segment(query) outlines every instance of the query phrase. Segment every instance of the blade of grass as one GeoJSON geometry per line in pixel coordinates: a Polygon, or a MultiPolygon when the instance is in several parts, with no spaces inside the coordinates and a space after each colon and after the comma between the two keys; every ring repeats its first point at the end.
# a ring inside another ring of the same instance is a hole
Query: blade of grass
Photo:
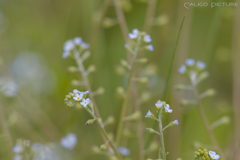
{"type": "MultiPolygon", "coordinates": [[[[174,64],[174,62],[176,55],[177,48],[181,33],[185,18],[185,16],[184,16],[180,27],[177,39],[173,53],[170,66],[169,71],[166,82],[166,84],[163,91],[163,96],[161,100],[165,100],[166,98],[168,87],[169,89],[170,82],[172,75],[173,68],[174,64]]],[[[146,149],[149,145],[153,137],[153,134],[149,134],[148,138],[147,139],[145,145],[145,147],[146,149]]],[[[152,127],[152,128],[156,128],[157,124],[158,124],[157,121],[154,121],[154,123],[152,127]]]]}

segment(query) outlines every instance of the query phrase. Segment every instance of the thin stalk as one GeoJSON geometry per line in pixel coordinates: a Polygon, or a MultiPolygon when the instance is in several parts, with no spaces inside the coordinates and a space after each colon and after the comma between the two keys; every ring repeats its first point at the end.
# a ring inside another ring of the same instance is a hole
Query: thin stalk
{"type": "Polygon", "coordinates": [[[203,109],[203,107],[201,101],[199,97],[199,94],[197,89],[193,82],[192,83],[192,84],[194,88],[194,94],[197,101],[197,104],[200,115],[205,127],[210,138],[215,148],[220,156],[222,160],[225,160],[225,158],[224,154],[217,141],[212,131],[211,127],[209,123],[206,115],[203,109]]]}
{"type": "Polygon", "coordinates": [[[160,158],[158,159],[163,158],[163,160],[166,160],[165,149],[164,138],[162,124],[161,115],[160,111],[158,117],[159,122],[159,126],[160,138],[161,149],[159,151],[159,156],[161,155],[160,151],[161,152],[162,151],[162,156],[164,157],[159,157],[160,158]]]}
{"type": "Polygon", "coordinates": [[[13,147],[13,143],[11,135],[6,121],[3,113],[3,109],[1,103],[0,106],[0,119],[2,130],[7,139],[8,144],[9,148],[9,155],[12,155],[12,151],[11,153],[13,147]]]}
{"type": "Polygon", "coordinates": [[[145,21],[143,29],[146,33],[150,33],[150,31],[152,27],[152,23],[154,16],[157,4],[157,0],[149,0],[148,3],[148,5],[146,15],[145,21]]]}
{"type": "MultiPolygon", "coordinates": [[[[176,58],[176,53],[180,37],[181,33],[185,18],[185,16],[184,16],[180,27],[178,35],[175,46],[172,57],[170,66],[168,74],[166,81],[167,82],[165,86],[163,91],[163,95],[162,100],[164,101],[166,98],[167,93],[170,83],[170,79],[171,81],[172,73],[174,64],[175,56],[176,58]]],[[[147,148],[150,144],[151,141],[153,137],[153,135],[149,135],[147,139],[145,144],[145,148],[147,148]]],[[[158,122],[154,121],[152,128],[156,128],[157,124],[157,123],[158,122]]]]}
{"type": "Polygon", "coordinates": [[[84,83],[86,87],[89,92],[89,97],[93,105],[93,109],[94,111],[90,113],[94,119],[96,119],[97,122],[99,126],[100,130],[102,133],[103,137],[105,141],[109,141],[109,143],[112,149],[114,150],[115,154],[119,159],[120,160],[122,160],[122,158],[120,154],[118,152],[116,147],[113,143],[109,138],[102,122],[100,120],[99,122],[100,115],[96,102],[94,98],[94,94],[93,93],[87,77],[87,74],[81,59],[80,57],[80,53],[75,52],[74,55],[76,61],[79,69],[82,75],[84,83]],[[92,113],[94,112],[95,114],[92,113]]]}
{"type": "Polygon", "coordinates": [[[127,86],[126,93],[126,98],[125,96],[124,101],[123,103],[121,112],[118,126],[116,140],[116,145],[119,146],[121,138],[123,125],[123,119],[125,115],[126,110],[128,102],[129,102],[132,83],[132,79],[134,74],[135,64],[134,62],[138,54],[138,50],[139,51],[142,39],[140,35],[138,38],[136,47],[133,53],[133,56],[130,63],[131,69],[129,74],[127,86]]]}

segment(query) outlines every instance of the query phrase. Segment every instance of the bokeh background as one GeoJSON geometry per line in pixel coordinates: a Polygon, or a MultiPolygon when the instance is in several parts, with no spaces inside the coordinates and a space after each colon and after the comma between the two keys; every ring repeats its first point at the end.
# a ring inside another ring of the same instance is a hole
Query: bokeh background
{"type": "MultiPolygon", "coordinates": [[[[85,110],[65,107],[64,96],[74,89],[85,90],[83,86],[75,86],[71,81],[81,77],[79,73],[70,73],[67,68],[76,64],[73,59],[62,59],[63,45],[65,41],[78,36],[90,44],[91,57],[85,63],[85,67],[94,64],[97,70],[88,77],[94,91],[103,86],[105,93],[101,95],[95,97],[104,121],[112,114],[116,119],[115,124],[106,127],[107,131],[113,135],[116,133],[118,119],[122,103],[122,99],[116,91],[119,86],[126,86],[125,70],[120,67],[119,59],[126,59],[126,52],[124,38],[119,25],[114,4],[111,0],[70,0],[66,1],[48,0],[0,0],[0,83],[7,81],[13,87],[8,93],[2,93],[0,98],[1,112],[0,147],[0,159],[8,160],[12,158],[9,152],[9,136],[13,146],[18,138],[23,138],[43,144],[51,142],[57,143],[65,135],[69,132],[76,133],[78,138],[78,143],[75,149],[69,153],[73,157],[68,159],[99,159],[104,160],[109,158],[105,156],[94,154],[91,146],[100,146],[103,142],[101,135],[96,124],[89,126],[83,125],[91,117],[85,110]],[[6,125],[10,131],[8,135],[4,132],[6,125]]],[[[239,7],[191,7],[187,10],[184,6],[185,0],[121,0],[122,6],[129,31],[135,28],[146,30],[152,36],[154,51],[143,53],[149,59],[149,63],[141,66],[140,74],[150,77],[147,85],[139,85],[139,95],[142,101],[141,105],[142,117],[150,109],[154,111],[154,104],[157,100],[162,98],[177,36],[183,16],[186,16],[174,62],[174,67],[166,100],[174,111],[171,115],[165,117],[164,125],[173,120],[178,119],[180,124],[167,130],[165,135],[166,149],[170,152],[169,159],[174,160],[180,157],[186,160],[193,159],[195,147],[201,145],[212,148],[210,140],[205,130],[196,106],[181,106],[180,102],[183,97],[192,97],[190,92],[178,92],[173,90],[174,84],[188,83],[187,79],[177,74],[177,69],[188,57],[205,62],[210,73],[210,77],[200,85],[200,92],[212,87],[217,91],[217,95],[203,100],[204,108],[211,123],[224,116],[230,116],[230,123],[216,128],[214,132],[222,148],[227,154],[236,140],[238,114],[239,100],[239,41],[239,7]]],[[[134,160],[138,159],[139,154],[136,124],[135,122],[128,122],[125,126],[132,135],[123,138],[121,145],[131,150],[130,158],[134,160]]],[[[144,128],[152,126],[153,120],[142,118],[145,142],[149,134],[144,128]]],[[[128,107],[127,114],[131,114],[134,109],[131,101],[128,107]]],[[[152,158],[157,157],[157,150],[145,156],[152,158]]],[[[158,135],[151,142],[159,142],[158,135]]],[[[211,0],[204,0],[210,4],[211,0]]],[[[204,1],[195,0],[195,3],[204,1]]],[[[233,2],[228,0],[223,2],[233,2]]]]}

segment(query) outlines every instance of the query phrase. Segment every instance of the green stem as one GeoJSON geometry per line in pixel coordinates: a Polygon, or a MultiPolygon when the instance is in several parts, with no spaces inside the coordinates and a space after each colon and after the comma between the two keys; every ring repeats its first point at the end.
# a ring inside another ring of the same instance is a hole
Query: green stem
{"type": "Polygon", "coordinates": [[[133,56],[130,63],[131,69],[129,74],[127,86],[126,93],[122,107],[122,108],[119,121],[117,132],[116,145],[119,146],[121,138],[123,125],[123,119],[125,115],[126,110],[128,102],[129,102],[130,96],[131,86],[132,80],[134,73],[135,64],[134,62],[138,54],[139,49],[141,44],[142,38],[140,35],[138,38],[136,47],[133,53],[133,56]]]}
{"type": "MultiPolygon", "coordinates": [[[[173,68],[174,64],[174,60],[176,56],[176,54],[177,48],[181,33],[185,18],[185,16],[184,16],[180,27],[177,39],[174,50],[172,57],[170,66],[169,71],[166,82],[167,82],[163,91],[163,95],[162,100],[165,100],[166,98],[168,87],[169,89],[170,82],[172,75],[173,68]]],[[[151,141],[153,137],[153,135],[149,135],[147,139],[145,144],[145,148],[147,148],[150,144],[151,141]]],[[[158,123],[154,121],[152,128],[156,128],[157,124],[158,123]]]]}
{"type": "Polygon", "coordinates": [[[191,81],[194,89],[194,94],[198,104],[198,109],[202,120],[209,136],[215,148],[220,156],[222,160],[225,160],[225,158],[224,154],[217,141],[212,131],[211,127],[209,123],[206,115],[203,109],[203,107],[201,101],[199,97],[199,94],[197,89],[193,82],[194,81],[191,81]]]}
{"type": "Polygon", "coordinates": [[[94,95],[91,88],[90,84],[88,80],[86,71],[85,70],[84,66],[80,57],[80,53],[79,52],[75,52],[74,55],[74,57],[77,63],[79,69],[82,75],[84,83],[86,87],[89,92],[89,97],[91,100],[92,105],[93,103],[93,110],[95,110],[95,112],[89,112],[94,119],[96,119],[97,122],[99,126],[101,132],[105,141],[109,141],[109,143],[111,147],[114,151],[116,156],[117,156],[119,160],[122,160],[122,158],[120,154],[118,152],[116,147],[113,143],[109,138],[102,122],[100,120],[99,122],[100,115],[99,111],[97,107],[97,105],[94,98],[94,95]]]}
{"type": "Polygon", "coordinates": [[[162,124],[161,116],[161,112],[160,111],[158,117],[159,125],[160,139],[161,149],[159,150],[159,156],[161,155],[160,151],[161,153],[162,151],[162,155],[163,157],[158,157],[160,158],[158,159],[163,158],[163,160],[166,160],[165,149],[164,138],[162,124]]]}

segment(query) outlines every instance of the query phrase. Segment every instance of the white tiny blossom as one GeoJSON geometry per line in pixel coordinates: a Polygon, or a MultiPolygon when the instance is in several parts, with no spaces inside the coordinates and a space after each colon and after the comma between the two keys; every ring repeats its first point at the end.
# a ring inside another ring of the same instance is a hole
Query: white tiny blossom
{"type": "Polygon", "coordinates": [[[79,101],[82,99],[83,95],[84,94],[75,94],[75,97],[73,97],[74,100],[79,101]]]}
{"type": "Polygon", "coordinates": [[[157,103],[155,103],[155,106],[160,109],[162,106],[163,105],[161,101],[157,101],[157,103]]]}
{"type": "Polygon", "coordinates": [[[71,150],[75,147],[78,141],[77,138],[76,134],[72,133],[68,133],[67,135],[60,140],[60,143],[63,147],[68,149],[71,150]]]}
{"type": "Polygon", "coordinates": [[[91,101],[89,98],[85,99],[83,98],[82,102],[80,102],[81,105],[86,108],[87,106],[91,101]]]}
{"type": "Polygon", "coordinates": [[[177,126],[179,124],[178,121],[179,120],[175,120],[174,122],[177,126]]]}
{"type": "Polygon", "coordinates": [[[62,58],[65,59],[70,55],[70,52],[68,51],[64,51],[62,55],[62,58]]]}
{"type": "Polygon", "coordinates": [[[185,62],[187,66],[193,66],[195,64],[195,60],[193,59],[186,59],[186,61],[185,62]]]}
{"type": "Polygon", "coordinates": [[[186,66],[184,65],[182,65],[178,70],[178,71],[180,74],[184,74],[186,70],[186,66]]]}
{"type": "Polygon", "coordinates": [[[211,158],[215,160],[215,159],[217,160],[221,157],[220,156],[216,154],[217,153],[213,151],[209,151],[209,154],[211,158]]]}
{"type": "Polygon", "coordinates": [[[81,94],[88,94],[89,92],[90,91],[87,91],[83,92],[78,92],[81,94]]]}
{"type": "Polygon", "coordinates": [[[164,106],[166,112],[171,113],[172,113],[173,110],[169,108],[171,107],[167,104],[168,105],[164,106]]]}
{"type": "Polygon", "coordinates": [[[79,93],[80,92],[76,89],[74,89],[73,92],[75,94],[79,93]]]}

